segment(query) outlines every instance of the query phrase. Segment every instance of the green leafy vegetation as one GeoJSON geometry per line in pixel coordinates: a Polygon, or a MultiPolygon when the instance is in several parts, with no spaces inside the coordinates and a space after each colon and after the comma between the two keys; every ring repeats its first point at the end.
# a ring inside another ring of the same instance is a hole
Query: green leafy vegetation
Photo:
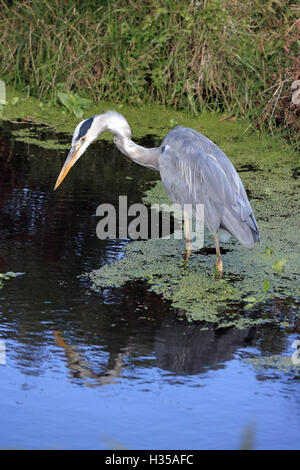
{"type": "Polygon", "coordinates": [[[6,83],[42,100],[60,102],[79,117],[85,108],[82,98],[88,98],[96,102],[108,101],[138,105],[156,103],[189,111],[192,115],[204,110],[227,112],[227,118],[250,117],[256,126],[266,126],[272,129],[279,124],[289,133],[299,131],[299,106],[291,105],[291,85],[299,76],[299,47],[298,42],[299,4],[288,0],[256,0],[250,3],[239,0],[206,0],[201,2],[172,0],[127,1],[123,0],[98,2],[91,0],[84,2],[70,0],[10,1],[0,0],[0,61],[2,78],[6,83]],[[59,84],[64,84],[66,95],[62,95],[59,84]]]}
{"type": "Polygon", "coordinates": [[[284,270],[286,263],[286,259],[279,259],[274,262],[272,266],[272,269],[277,272],[284,272],[284,270]]]}
{"type": "Polygon", "coordinates": [[[85,98],[81,98],[81,97],[72,93],[68,93],[58,92],[57,96],[63,105],[78,118],[82,118],[85,111],[90,110],[91,100],[85,98]]]}
{"type": "Polygon", "coordinates": [[[250,296],[243,298],[243,301],[247,303],[247,304],[244,308],[247,310],[252,308],[257,304],[267,299],[267,294],[270,289],[271,286],[270,283],[268,279],[265,279],[263,283],[263,295],[262,295],[258,297],[250,296]]]}
{"type": "Polygon", "coordinates": [[[0,273],[0,289],[4,287],[5,281],[9,280],[9,279],[17,277],[23,274],[24,273],[7,272],[5,273],[0,273]]]}

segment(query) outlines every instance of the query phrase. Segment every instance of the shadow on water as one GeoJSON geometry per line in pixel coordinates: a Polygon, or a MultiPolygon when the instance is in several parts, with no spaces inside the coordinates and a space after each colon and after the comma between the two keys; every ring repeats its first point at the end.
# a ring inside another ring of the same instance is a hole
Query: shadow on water
{"type": "MultiPolygon", "coordinates": [[[[93,293],[80,275],[123,257],[122,249],[130,240],[99,240],[95,232],[97,221],[95,215],[97,206],[104,202],[117,205],[119,195],[127,195],[129,204],[141,201],[145,185],[153,181],[158,175],[121,157],[111,144],[103,142],[93,145],[55,194],[53,188],[67,151],[42,149],[34,145],[15,141],[10,134],[15,127],[6,122],[0,134],[0,272],[14,271],[24,274],[6,282],[0,293],[0,338],[8,345],[7,357],[11,364],[9,373],[13,378],[17,372],[26,377],[43,377],[51,372],[54,376],[66,376],[72,384],[88,385],[93,388],[121,381],[137,382],[142,390],[156,394],[157,383],[184,384],[194,377],[193,387],[197,388],[212,371],[225,370],[230,362],[262,354],[279,355],[290,347],[289,334],[299,332],[299,324],[290,332],[274,326],[250,327],[243,330],[232,328],[216,330],[213,325],[187,321],[183,313],[171,307],[171,303],[148,289],[144,282],[128,283],[119,288],[103,288],[100,293],[93,293]]],[[[162,425],[161,443],[174,448],[198,446],[188,434],[188,443],[179,431],[173,444],[165,437],[169,431],[162,425]]],[[[33,432],[33,441],[19,440],[20,446],[39,447],[51,442],[51,436],[39,441],[37,424],[33,432]]],[[[34,130],[37,139],[44,140],[55,137],[47,128],[39,127],[34,130]]],[[[81,441],[67,429],[64,434],[70,434],[65,447],[71,447],[72,438],[81,448],[81,441]]],[[[13,407],[8,406],[2,415],[8,429],[13,407]]],[[[15,395],[15,404],[20,400],[18,391],[12,392],[9,386],[3,385],[3,393],[15,395]]],[[[1,445],[12,445],[15,441],[1,436],[1,445]]],[[[295,308],[286,298],[281,304],[286,310],[295,308]]],[[[137,448],[147,447],[147,438],[144,445],[133,439],[131,444],[137,448]]],[[[92,411],[98,404],[98,397],[90,398],[92,411]]],[[[69,136],[59,135],[59,142],[69,143],[69,136]]],[[[205,445],[219,447],[217,439],[205,445]]],[[[239,431],[248,423],[246,419],[241,421],[239,431]]],[[[145,406],[144,413],[149,417],[152,412],[145,406]]],[[[14,436],[13,423],[7,436],[14,436]]],[[[222,426],[225,434],[228,424],[226,419],[222,426]]],[[[149,439],[148,447],[155,447],[155,442],[149,439]]],[[[207,402],[213,414],[215,404],[207,402]]],[[[154,145],[146,139],[142,145],[154,145]]],[[[194,434],[200,433],[194,422],[194,434]]],[[[202,252],[212,255],[209,247],[202,252]]],[[[276,312],[276,303],[269,307],[276,312]]],[[[119,439],[127,434],[120,431],[119,439]]],[[[227,447],[234,445],[229,439],[227,447]]],[[[50,420],[48,414],[42,419],[50,420]]],[[[64,400],[69,400],[67,391],[64,400]]],[[[52,407],[48,402],[50,414],[52,407]]]]}

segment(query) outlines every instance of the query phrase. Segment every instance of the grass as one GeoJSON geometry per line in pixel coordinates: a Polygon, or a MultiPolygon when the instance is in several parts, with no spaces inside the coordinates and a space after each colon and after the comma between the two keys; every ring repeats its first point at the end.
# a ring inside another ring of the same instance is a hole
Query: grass
{"type": "Polygon", "coordinates": [[[194,114],[204,110],[217,110],[235,117],[247,116],[258,126],[265,125],[272,129],[279,124],[289,133],[299,129],[299,110],[290,106],[290,88],[293,81],[300,78],[297,40],[299,36],[299,6],[296,2],[285,0],[256,0],[250,3],[239,0],[206,0],[202,1],[156,0],[141,1],[109,0],[98,2],[90,0],[84,2],[66,0],[14,1],[9,2],[0,0],[0,60],[2,79],[20,89],[27,89],[28,93],[40,99],[58,101],[58,94],[71,92],[98,102],[102,100],[139,105],[149,103],[157,103],[189,111],[194,114]]]}

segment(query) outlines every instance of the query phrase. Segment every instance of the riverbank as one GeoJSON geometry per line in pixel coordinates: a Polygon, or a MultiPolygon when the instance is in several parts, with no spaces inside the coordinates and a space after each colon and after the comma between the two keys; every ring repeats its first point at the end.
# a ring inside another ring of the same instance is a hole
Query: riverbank
{"type": "Polygon", "coordinates": [[[114,103],[114,107],[125,103],[137,106],[158,104],[179,110],[183,109],[192,115],[205,111],[223,112],[236,119],[249,118],[253,126],[265,127],[271,130],[279,129],[291,137],[299,132],[299,108],[291,103],[291,84],[299,78],[299,7],[286,0],[279,2],[250,2],[222,0],[213,0],[201,2],[157,1],[141,2],[120,0],[99,6],[98,2],[60,1],[53,2],[13,1],[10,6],[1,0],[0,23],[1,27],[0,52],[1,77],[6,83],[47,103],[59,103],[59,92],[72,92],[101,105],[103,101],[114,103]]]}

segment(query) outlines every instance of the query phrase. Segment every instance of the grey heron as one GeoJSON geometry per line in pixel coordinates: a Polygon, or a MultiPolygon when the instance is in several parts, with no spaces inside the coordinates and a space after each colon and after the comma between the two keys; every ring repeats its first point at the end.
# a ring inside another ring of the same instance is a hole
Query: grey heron
{"type": "MultiPolygon", "coordinates": [[[[160,172],[161,179],[167,194],[172,202],[178,204],[183,208],[187,204],[204,204],[204,223],[214,238],[216,253],[216,268],[222,274],[223,266],[219,242],[233,235],[244,247],[253,248],[255,242],[260,242],[260,236],[255,217],[242,182],[232,163],[219,147],[209,139],[193,129],[177,126],[167,134],[160,146],[155,148],[145,148],[131,141],[131,128],[123,115],[115,111],[107,111],[101,114],[96,115],[79,123],[74,132],[70,151],[59,175],[54,190],[59,186],[71,168],[89,146],[103,131],[108,130],[114,134],[114,142],[117,148],[134,162],[160,172]]],[[[191,252],[190,230],[188,225],[185,229],[186,247],[185,260],[186,262],[191,252]]]]}

